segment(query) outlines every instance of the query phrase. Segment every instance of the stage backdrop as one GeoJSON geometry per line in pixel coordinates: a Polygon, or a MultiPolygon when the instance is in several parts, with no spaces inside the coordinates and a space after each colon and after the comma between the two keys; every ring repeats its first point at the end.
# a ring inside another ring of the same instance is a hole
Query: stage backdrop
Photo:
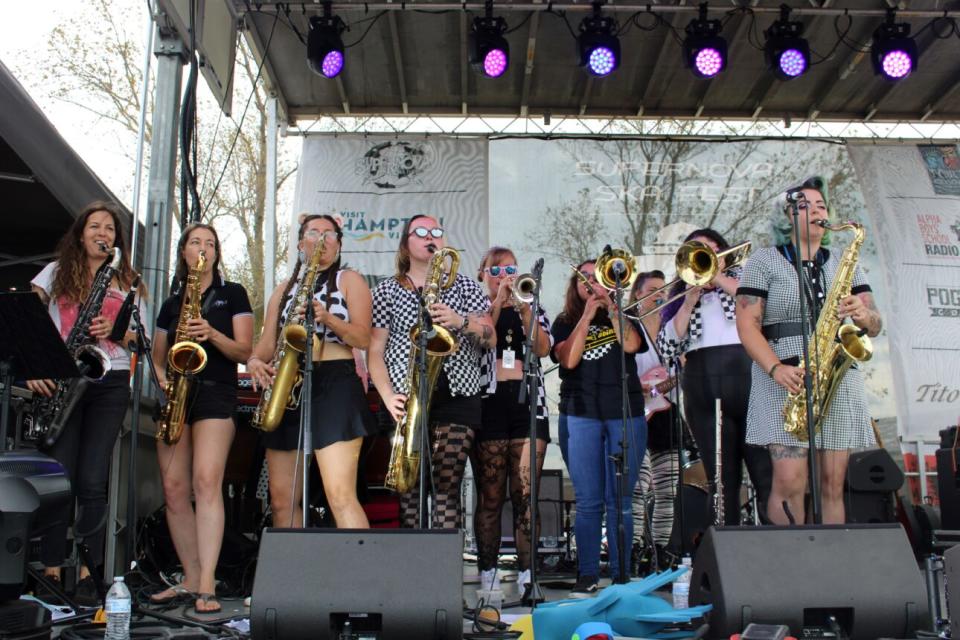
{"type": "Polygon", "coordinates": [[[289,246],[296,247],[297,216],[302,213],[329,213],[341,220],[344,233],[343,248],[344,262],[376,280],[395,273],[394,260],[403,225],[414,214],[427,214],[437,218],[446,230],[447,245],[463,250],[463,273],[473,275],[488,241],[487,139],[461,139],[436,136],[359,136],[318,134],[305,137],[297,178],[289,246]]]}
{"type": "Polygon", "coordinates": [[[888,293],[887,333],[890,343],[900,431],[906,437],[936,438],[939,430],[956,423],[960,408],[960,157],[957,146],[884,146],[850,146],[850,154],[861,182],[866,203],[880,232],[877,237],[886,280],[884,288],[888,293]]]}

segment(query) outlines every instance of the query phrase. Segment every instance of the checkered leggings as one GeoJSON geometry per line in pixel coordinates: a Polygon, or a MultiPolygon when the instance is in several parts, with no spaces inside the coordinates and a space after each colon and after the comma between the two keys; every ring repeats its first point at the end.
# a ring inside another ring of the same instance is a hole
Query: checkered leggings
{"type": "MultiPolygon", "coordinates": [[[[432,450],[432,469],[433,505],[431,520],[431,527],[441,529],[454,529],[463,527],[463,514],[460,499],[462,480],[474,437],[473,428],[465,425],[449,424],[447,425],[432,425],[430,431],[432,450]]],[[[399,494],[401,527],[414,528],[418,527],[419,486],[415,484],[411,491],[399,494]]]]}

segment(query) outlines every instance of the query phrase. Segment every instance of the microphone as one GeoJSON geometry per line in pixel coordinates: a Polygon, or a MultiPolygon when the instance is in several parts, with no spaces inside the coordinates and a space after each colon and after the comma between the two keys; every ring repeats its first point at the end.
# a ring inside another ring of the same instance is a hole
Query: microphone
{"type": "Polygon", "coordinates": [[[788,201],[792,203],[796,203],[800,201],[805,200],[805,196],[802,191],[803,187],[801,186],[792,188],[787,190],[786,197],[788,201]]]}
{"type": "Polygon", "coordinates": [[[132,283],[131,288],[126,297],[119,311],[108,339],[114,342],[120,342],[127,331],[129,326],[135,301],[136,292],[140,282],[140,278],[138,275],[132,283]]]}
{"type": "Polygon", "coordinates": [[[533,275],[537,278],[541,277],[545,262],[543,257],[540,257],[535,263],[533,269],[533,275]]]}

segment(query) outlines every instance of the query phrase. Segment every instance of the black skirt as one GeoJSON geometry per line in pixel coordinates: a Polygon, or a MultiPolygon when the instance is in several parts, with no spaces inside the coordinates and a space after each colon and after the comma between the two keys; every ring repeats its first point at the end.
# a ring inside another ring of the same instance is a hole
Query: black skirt
{"type": "MultiPolygon", "coordinates": [[[[370,410],[361,381],[356,372],[354,360],[338,360],[315,362],[313,371],[312,432],[313,450],[322,449],[337,442],[348,441],[376,433],[376,422],[370,410]]],[[[272,432],[263,434],[263,444],[268,449],[288,451],[299,449],[300,421],[301,410],[286,410],[279,427],[272,432]]]]}

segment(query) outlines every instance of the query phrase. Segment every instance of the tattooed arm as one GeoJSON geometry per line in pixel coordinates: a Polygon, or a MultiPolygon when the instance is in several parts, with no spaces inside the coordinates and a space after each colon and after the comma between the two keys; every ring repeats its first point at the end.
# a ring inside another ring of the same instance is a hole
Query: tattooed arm
{"type": "Polygon", "coordinates": [[[491,317],[489,313],[484,313],[480,314],[468,314],[469,321],[466,328],[463,332],[464,336],[474,342],[482,349],[493,349],[496,345],[496,334],[491,317]]]}
{"type": "Polygon", "coordinates": [[[762,332],[762,319],[764,314],[765,300],[758,295],[737,295],[736,323],[741,342],[749,355],[765,372],[769,372],[773,365],[779,362],[779,359],[772,350],[762,332]]]}
{"type": "Polygon", "coordinates": [[[854,310],[850,315],[856,325],[862,329],[866,329],[869,337],[876,337],[882,331],[882,318],[876,306],[875,301],[871,292],[864,292],[851,297],[859,300],[862,304],[858,306],[854,304],[854,310]]]}

